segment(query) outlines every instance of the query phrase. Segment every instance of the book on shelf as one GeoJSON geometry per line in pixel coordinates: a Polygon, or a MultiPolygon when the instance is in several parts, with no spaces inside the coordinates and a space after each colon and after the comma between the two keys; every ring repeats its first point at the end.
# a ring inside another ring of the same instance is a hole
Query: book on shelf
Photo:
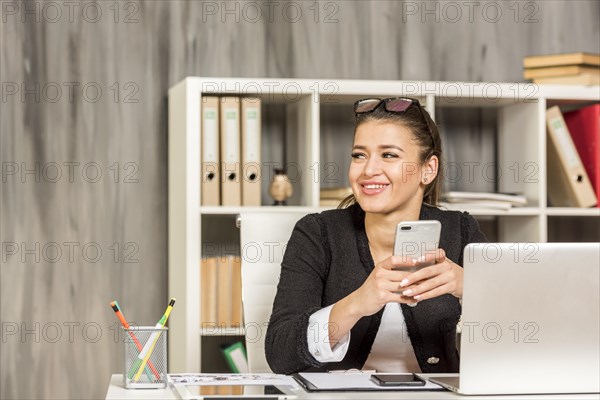
{"type": "Polygon", "coordinates": [[[486,211],[484,210],[493,211],[497,210],[502,211],[507,211],[511,209],[512,205],[506,202],[489,200],[478,200],[474,201],[467,201],[455,203],[442,201],[440,203],[441,207],[449,210],[470,211],[470,210],[475,211],[486,211]]]}
{"type": "Polygon", "coordinates": [[[232,309],[231,305],[233,292],[232,282],[231,278],[233,274],[233,263],[229,262],[229,256],[227,256],[218,266],[217,299],[217,324],[220,326],[229,326],[232,318],[232,309]]]}
{"type": "Polygon", "coordinates": [[[201,260],[201,271],[200,275],[201,279],[200,291],[201,301],[201,311],[200,320],[202,325],[209,323],[217,323],[217,295],[218,269],[217,258],[212,257],[201,260]]]}
{"type": "Polygon", "coordinates": [[[526,57],[524,60],[524,78],[533,80],[534,83],[541,84],[565,84],[596,85],[600,85],[600,55],[596,54],[582,53],[572,53],[570,54],[562,54],[543,56],[526,57]]]}
{"type": "Polygon", "coordinates": [[[577,65],[600,66],[600,54],[594,54],[582,52],[576,52],[578,53],[555,54],[548,55],[528,56],[524,58],[523,64],[524,68],[536,68],[556,66],[577,65]]]}
{"type": "Polygon", "coordinates": [[[595,193],[597,200],[596,207],[600,207],[600,104],[595,104],[573,111],[564,114],[564,119],[572,138],[595,193]]]}
{"type": "Polygon", "coordinates": [[[474,207],[480,207],[508,209],[514,206],[525,206],[527,203],[527,199],[521,194],[502,193],[482,192],[449,191],[443,193],[441,197],[443,202],[453,204],[462,204],[474,207]]]}
{"type": "Polygon", "coordinates": [[[337,187],[333,188],[320,188],[320,199],[329,199],[342,200],[351,194],[352,194],[352,189],[349,187],[337,187]]]}
{"type": "Polygon", "coordinates": [[[224,345],[221,349],[226,360],[229,366],[232,373],[248,373],[249,369],[246,352],[245,348],[243,343],[238,341],[230,345],[224,345]]]}
{"type": "Polygon", "coordinates": [[[320,207],[329,208],[336,208],[340,205],[341,201],[342,200],[336,199],[320,199],[319,204],[320,207]]]}
{"type": "Polygon", "coordinates": [[[587,74],[592,75],[598,75],[600,72],[600,67],[595,67],[579,65],[570,65],[566,66],[551,67],[527,69],[524,70],[524,78],[527,79],[550,78],[557,77],[574,76],[587,74]]]}
{"type": "Polygon", "coordinates": [[[230,278],[231,284],[231,316],[229,322],[229,326],[238,327],[242,327],[244,324],[243,318],[242,297],[242,286],[241,263],[241,258],[230,256],[228,262],[231,266],[231,274],[230,278]]]}
{"type": "Polygon", "coordinates": [[[200,288],[201,304],[201,327],[239,327],[243,326],[243,317],[241,291],[241,261],[239,257],[230,255],[222,257],[211,257],[203,259],[201,265],[201,284],[200,288]]]}
{"type": "Polygon", "coordinates": [[[352,194],[352,189],[349,187],[336,187],[332,188],[320,188],[320,207],[336,207],[347,197],[352,194]]]}
{"type": "Polygon", "coordinates": [[[600,73],[595,74],[581,74],[577,75],[556,77],[540,78],[534,79],[532,83],[540,84],[571,85],[580,85],[593,86],[600,85],[600,73]]]}
{"type": "Polygon", "coordinates": [[[597,204],[597,199],[588,176],[583,165],[561,111],[558,106],[553,106],[546,111],[547,132],[547,164],[548,196],[552,206],[559,207],[592,207],[597,204]]]}

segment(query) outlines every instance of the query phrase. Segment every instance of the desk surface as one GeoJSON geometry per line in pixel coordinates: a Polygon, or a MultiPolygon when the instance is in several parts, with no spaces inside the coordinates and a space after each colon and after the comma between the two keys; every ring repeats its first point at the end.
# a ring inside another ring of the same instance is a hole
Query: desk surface
{"type": "MultiPolygon", "coordinates": [[[[439,392],[414,391],[398,392],[342,392],[338,393],[332,392],[310,393],[304,391],[300,389],[297,394],[299,399],[414,399],[452,399],[475,400],[508,400],[525,399],[529,400],[546,399],[599,399],[599,394],[555,395],[528,395],[482,396],[464,396],[449,391],[439,392]]],[[[175,400],[179,398],[176,392],[169,388],[163,389],[125,389],[123,385],[123,375],[116,374],[111,377],[106,397],[107,400],[150,399],[154,399],[175,400]]],[[[441,377],[446,376],[445,374],[419,374],[424,377],[441,377]]]]}

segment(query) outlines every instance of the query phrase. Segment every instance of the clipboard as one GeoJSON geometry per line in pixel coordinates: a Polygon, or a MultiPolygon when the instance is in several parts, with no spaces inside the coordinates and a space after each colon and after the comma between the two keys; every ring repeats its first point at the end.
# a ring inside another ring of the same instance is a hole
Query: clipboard
{"type": "Polygon", "coordinates": [[[397,386],[389,387],[379,386],[370,379],[372,373],[348,371],[350,372],[302,372],[292,374],[292,378],[308,392],[360,392],[383,391],[445,391],[446,389],[441,386],[426,379],[426,385],[417,387],[413,386],[397,386]]]}

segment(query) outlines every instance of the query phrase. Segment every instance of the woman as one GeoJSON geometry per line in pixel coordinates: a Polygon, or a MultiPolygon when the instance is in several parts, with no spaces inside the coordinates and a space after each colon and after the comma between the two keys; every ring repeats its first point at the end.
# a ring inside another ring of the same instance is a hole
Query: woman
{"type": "Polygon", "coordinates": [[[297,223],[287,246],[282,263],[282,270],[265,343],[267,361],[274,372],[286,374],[303,370],[374,369],[379,371],[436,373],[458,371],[458,352],[456,346],[456,327],[461,313],[463,248],[469,243],[486,241],[475,219],[468,214],[437,209],[441,184],[441,143],[437,127],[417,100],[404,98],[362,100],[355,103],[356,124],[349,178],[353,194],[343,202],[340,209],[306,216],[297,223]],[[401,221],[440,220],[442,229],[438,252],[419,261],[392,255],[396,225],[401,221]],[[412,274],[405,270],[415,265],[422,267],[412,274]]]}

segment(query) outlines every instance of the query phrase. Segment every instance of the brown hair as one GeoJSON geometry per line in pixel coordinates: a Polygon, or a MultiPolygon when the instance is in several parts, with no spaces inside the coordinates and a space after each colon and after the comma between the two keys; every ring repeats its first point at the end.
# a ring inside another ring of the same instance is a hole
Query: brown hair
{"type": "MultiPolygon", "coordinates": [[[[441,140],[437,126],[428,113],[423,107],[423,113],[426,118],[425,122],[417,104],[411,105],[405,112],[399,113],[392,113],[385,110],[383,101],[376,109],[369,113],[357,114],[356,119],[355,132],[360,124],[371,121],[386,122],[397,123],[405,127],[413,134],[413,138],[417,143],[421,149],[420,158],[421,163],[426,163],[434,154],[438,159],[438,168],[437,175],[434,180],[427,185],[423,197],[423,202],[430,205],[438,205],[441,193],[441,187],[443,179],[442,154],[441,140]]],[[[345,208],[357,202],[352,193],[339,204],[338,208],[345,208]]]]}

